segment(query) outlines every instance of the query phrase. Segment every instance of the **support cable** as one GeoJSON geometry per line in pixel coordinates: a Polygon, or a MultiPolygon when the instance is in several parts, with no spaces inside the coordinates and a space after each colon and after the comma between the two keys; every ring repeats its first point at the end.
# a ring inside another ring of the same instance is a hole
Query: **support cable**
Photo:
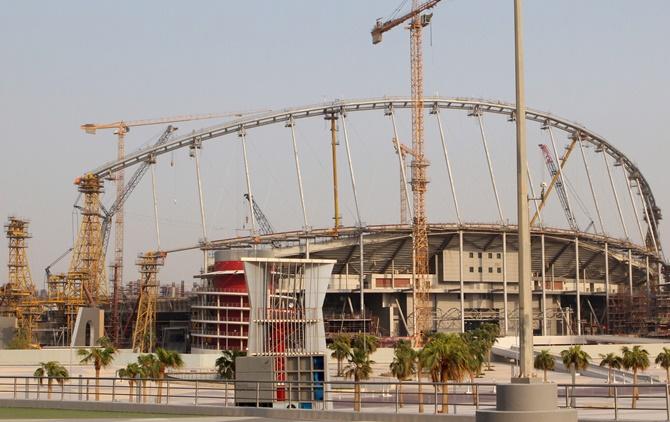
{"type": "Polygon", "coordinates": [[[626,182],[626,186],[628,191],[631,204],[632,208],[634,212],[636,222],[641,238],[641,244],[645,244],[645,237],[640,220],[639,213],[634,200],[632,189],[629,176],[624,166],[622,164],[622,172],[626,182]]]}
{"type": "MultiPolygon", "coordinates": [[[[557,169],[560,180],[561,185],[565,187],[567,186],[564,176],[563,167],[563,163],[561,163],[558,153],[552,127],[548,126],[547,128],[549,135],[552,148],[556,162],[559,163],[557,169]]],[[[566,207],[566,212],[568,216],[568,219],[572,219],[572,223],[574,224],[574,229],[579,231],[579,226],[572,209],[567,191],[567,189],[563,189],[565,197],[566,207]]]]}
{"type": "Polygon", "coordinates": [[[543,227],[543,223],[541,214],[541,210],[537,202],[537,197],[535,192],[534,185],[530,170],[528,163],[526,163],[527,176],[530,188],[532,198],[533,198],[532,202],[534,203],[536,213],[538,216],[538,222],[540,227],[543,227]]]}
{"type": "Polygon", "coordinates": [[[156,233],[157,251],[161,251],[161,244],[159,223],[158,212],[158,203],[156,186],[155,165],[155,160],[151,165],[150,163],[151,174],[152,190],[153,202],[154,220],[156,233]]]}
{"type": "MultiPolygon", "coordinates": [[[[658,254],[659,250],[658,245],[654,231],[650,220],[649,211],[646,204],[646,201],[641,189],[639,180],[636,178],[636,182],[642,205],[644,214],[647,224],[649,232],[651,236],[655,252],[658,254]]],[[[646,244],[646,239],[645,242],[646,244]]]]}

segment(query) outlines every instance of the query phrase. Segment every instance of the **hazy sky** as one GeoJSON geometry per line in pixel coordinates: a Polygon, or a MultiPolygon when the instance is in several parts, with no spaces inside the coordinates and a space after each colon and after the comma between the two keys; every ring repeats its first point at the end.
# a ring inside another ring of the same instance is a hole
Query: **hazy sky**
{"type": "MultiPolygon", "coordinates": [[[[44,267],[72,244],[72,207],[77,195],[72,182],[76,176],[115,157],[115,143],[113,134],[86,135],[79,128],[80,123],[138,119],[186,114],[289,107],[342,98],[362,98],[409,94],[408,31],[399,28],[385,34],[383,44],[371,46],[369,30],[377,17],[388,17],[400,0],[276,1],[237,1],[129,1],[101,2],[79,1],[3,1],[0,19],[2,161],[0,167],[0,218],[13,214],[31,219],[30,260],[34,277],[41,285],[44,267]]],[[[670,54],[670,3],[666,0],[525,0],[527,105],[577,121],[607,138],[639,166],[652,187],[660,207],[670,213],[667,179],[670,54]]],[[[512,0],[445,0],[436,8],[432,26],[424,37],[426,94],[514,101],[512,0]]],[[[275,146],[250,145],[255,186],[276,227],[283,229],[299,228],[302,222],[294,201],[295,187],[276,182],[282,177],[293,177],[288,134],[278,128],[257,134],[275,146]]],[[[239,234],[246,217],[238,150],[213,145],[202,152],[211,238],[239,234]]],[[[192,163],[184,151],[158,167],[162,230],[166,248],[193,244],[200,236],[192,163]]],[[[397,201],[398,182],[387,130],[382,141],[388,164],[376,164],[377,146],[358,144],[358,171],[363,184],[370,179],[365,220],[377,223],[397,214],[397,203],[381,207],[378,197],[397,201]],[[378,174],[384,166],[390,168],[390,182],[378,174]]],[[[146,180],[128,204],[126,279],[135,278],[134,256],[154,246],[151,211],[146,180]]],[[[298,130],[306,161],[314,161],[314,174],[306,163],[308,193],[325,190],[308,184],[320,179],[328,186],[327,132],[322,121],[298,130]],[[323,134],[322,148],[309,143],[316,133],[323,134]]],[[[199,268],[198,254],[187,254],[170,260],[162,278],[167,281],[189,279],[199,268]]],[[[130,151],[156,138],[162,128],[132,129],[126,146],[130,151]]],[[[329,224],[330,203],[311,203],[315,227],[329,224]]],[[[488,193],[486,174],[467,174],[469,161],[461,159],[466,187],[470,177],[488,193]]],[[[352,120],[352,137],[368,135],[366,120],[352,120]]],[[[443,181],[435,172],[430,189],[444,189],[443,181]]],[[[511,135],[492,123],[492,131],[512,142],[511,135]]],[[[351,224],[351,205],[344,205],[345,222],[351,224]]],[[[507,215],[513,215],[513,200],[507,199],[507,215]]],[[[202,125],[180,125],[180,132],[202,125]]],[[[499,160],[497,170],[513,166],[499,160]]],[[[0,266],[6,267],[6,253],[2,253],[0,266]]],[[[608,186],[601,183],[598,188],[604,195],[608,186]]],[[[66,270],[65,260],[55,270],[66,270]]],[[[408,131],[407,115],[401,126],[408,131]]],[[[509,152],[510,143],[498,147],[509,152]]],[[[541,173],[541,162],[532,168],[541,173]]],[[[474,214],[473,221],[487,219],[474,214]]]]}

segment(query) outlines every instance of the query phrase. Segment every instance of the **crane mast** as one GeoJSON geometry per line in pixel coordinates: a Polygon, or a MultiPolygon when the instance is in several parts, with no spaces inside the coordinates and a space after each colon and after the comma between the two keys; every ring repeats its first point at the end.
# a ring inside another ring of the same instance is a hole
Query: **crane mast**
{"type": "Polygon", "coordinates": [[[422,37],[423,28],[430,23],[433,14],[421,14],[425,11],[435,6],[441,0],[432,0],[421,3],[417,0],[413,0],[411,11],[403,16],[384,22],[378,20],[371,32],[373,44],[381,42],[383,33],[409,20],[410,40],[411,96],[413,104],[412,111],[412,138],[411,185],[413,196],[413,264],[415,277],[414,284],[414,312],[416,320],[414,327],[414,341],[417,345],[421,343],[423,334],[432,329],[432,308],[429,296],[430,283],[428,263],[428,234],[425,204],[425,198],[428,183],[427,172],[428,162],[425,157],[424,144],[424,103],[422,37]]]}
{"type": "MultiPolygon", "coordinates": [[[[578,224],[570,206],[566,191],[561,178],[557,178],[555,184],[558,196],[566,217],[568,223],[573,230],[579,230],[578,224]]],[[[544,155],[545,163],[549,172],[552,177],[556,177],[559,171],[556,164],[553,159],[547,145],[539,144],[539,147],[544,155]]]]}

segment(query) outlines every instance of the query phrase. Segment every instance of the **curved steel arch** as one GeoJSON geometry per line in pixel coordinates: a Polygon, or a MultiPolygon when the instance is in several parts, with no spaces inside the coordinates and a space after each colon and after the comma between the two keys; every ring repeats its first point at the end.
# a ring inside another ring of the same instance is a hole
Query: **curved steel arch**
{"type": "MultiPolygon", "coordinates": [[[[121,160],[112,161],[89,172],[91,174],[102,177],[111,175],[115,172],[147,160],[151,160],[160,155],[185,147],[198,147],[205,141],[244,130],[285,122],[292,118],[294,120],[313,117],[362,111],[379,110],[386,110],[390,108],[408,109],[413,107],[413,101],[408,97],[383,97],[385,98],[354,100],[340,100],[332,102],[269,112],[260,115],[248,116],[197,131],[177,138],[159,146],[150,147],[133,152],[121,160]]],[[[527,109],[525,119],[557,128],[579,138],[601,149],[624,167],[630,177],[638,181],[642,193],[656,222],[663,218],[650,186],[640,170],[626,155],[599,135],[581,125],[545,112],[527,109]]],[[[479,99],[457,98],[425,97],[423,104],[424,108],[459,110],[470,112],[475,111],[505,115],[514,120],[516,105],[508,103],[479,99]]]]}

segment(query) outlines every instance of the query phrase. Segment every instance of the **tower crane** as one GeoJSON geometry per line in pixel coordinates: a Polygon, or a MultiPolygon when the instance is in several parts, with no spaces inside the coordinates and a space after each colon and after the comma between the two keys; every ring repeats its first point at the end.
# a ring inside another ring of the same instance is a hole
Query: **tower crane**
{"type": "MultiPolygon", "coordinates": [[[[575,217],[570,206],[566,191],[561,178],[557,178],[555,184],[560,202],[563,208],[568,223],[573,230],[577,231],[579,228],[575,217]]],[[[551,176],[554,177],[558,174],[558,169],[546,144],[538,144],[544,156],[546,166],[551,176]]]]}
{"type": "Polygon", "coordinates": [[[432,308],[428,295],[431,280],[426,276],[429,270],[428,265],[428,244],[427,221],[425,209],[425,197],[428,182],[427,175],[428,162],[425,158],[424,151],[423,71],[422,38],[422,31],[431,21],[432,13],[422,13],[437,5],[442,0],[431,0],[420,3],[419,0],[413,0],[411,11],[402,16],[385,21],[377,20],[371,32],[373,45],[381,42],[384,33],[409,20],[410,40],[411,87],[411,95],[413,104],[412,113],[412,168],[411,186],[413,194],[413,241],[415,274],[419,277],[414,282],[414,303],[416,323],[414,325],[414,341],[417,346],[422,342],[422,332],[428,332],[432,327],[432,308]]]}
{"type": "MultiPolygon", "coordinates": [[[[118,294],[119,288],[123,283],[124,232],[124,215],[123,204],[125,200],[122,195],[130,195],[125,186],[125,173],[122,168],[112,176],[116,182],[116,208],[105,213],[103,233],[103,243],[105,252],[110,228],[108,218],[115,214],[115,245],[113,269],[113,286],[112,339],[118,338],[119,332],[118,310],[118,294]]],[[[118,142],[117,156],[119,160],[125,157],[125,137],[132,127],[146,126],[189,121],[231,117],[241,117],[247,114],[253,114],[261,111],[239,112],[217,114],[185,115],[152,119],[125,121],[119,121],[101,124],[93,123],[82,124],[80,128],[89,134],[96,134],[97,130],[112,129],[117,136],[118,142]]],[[[141,178],[143,172],[138,176],[141,178]]]]}

